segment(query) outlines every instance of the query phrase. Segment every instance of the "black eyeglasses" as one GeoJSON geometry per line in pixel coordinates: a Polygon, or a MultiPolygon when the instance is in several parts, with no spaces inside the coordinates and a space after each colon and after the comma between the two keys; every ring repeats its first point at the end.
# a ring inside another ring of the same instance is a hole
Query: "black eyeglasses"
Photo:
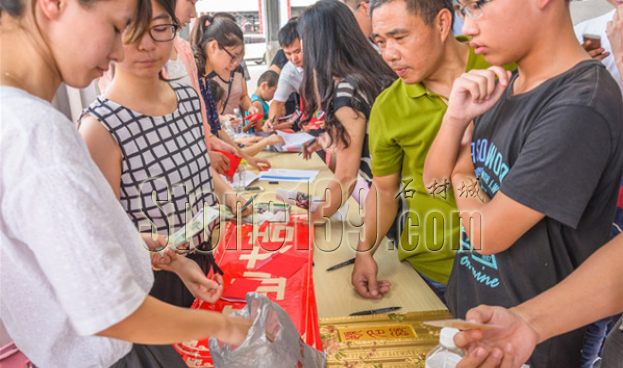
{"type": "Polygon", "coordinates": [[[152,39],[156,42],[167,42],[172,40],[175,38],[177,30],[179,29],[179,24],[160,24],[158,25],[154,25],[149,28],[149,33],[152,39]]]}
{"type": "Polygon", "coordinates": [[[461,19],[465,19],[466,16],[472,20],[476,20],[482,17],[483,13],[482,6],[487,3],[493,0],[478,0],[469,2],[462,6],[455,0],[453,5],[456,13],[458,14],[461,19]]]}
{"type": "Polygon", "coordinates": [[[225,51],[231,58],[230,63],[233,64],[234,64],[241,60],[243,58],[239,55],[234,55],[224,47],[223,47],[219,45],[219,48],[225,51]]]}

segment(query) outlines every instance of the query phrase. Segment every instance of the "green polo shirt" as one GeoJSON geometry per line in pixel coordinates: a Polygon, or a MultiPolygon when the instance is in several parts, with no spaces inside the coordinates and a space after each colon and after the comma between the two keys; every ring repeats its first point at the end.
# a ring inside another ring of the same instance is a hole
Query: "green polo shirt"
{"type": "MultiPolygon", "coordinates": [[[[447,284],[459,240],[459,220],[453,191],[449,187],[445,190],[442,182],[437,188],[437,194],[431,195],[425,186],[422,177],[426,155],[436,136],[447,108],[444,98],[428,90],[420,83],[408,85],[399,79],[379,95],[372,109],[369,121],[369,147],[372,158],[371,163],[373,176],[384,176],[402,171],[401,184],[408,208],[406,223],[402,233],[398,253],[400,261],[407,260],[418,272],[435,281],[447,284]]],[[[477,69],[485,69],[490,66],[481,55],[475,55],[471,47],[466,70],[477,69]]]]}

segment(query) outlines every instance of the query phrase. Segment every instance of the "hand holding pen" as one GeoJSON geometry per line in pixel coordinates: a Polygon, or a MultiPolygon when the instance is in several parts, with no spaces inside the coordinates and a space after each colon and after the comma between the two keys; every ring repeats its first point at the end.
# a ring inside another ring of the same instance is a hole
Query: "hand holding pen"
{"type": "Polygon", "coordinates": [[[244,214],[245,209],[246,209],[252,204],[254,199],[258,196],[258,194],[254,194],[249,200],[243,204],[240,210],[242,214],[243,213],[244,214]]]}
{"type": "Polygon", "coordinates": [[[237,204],[240,203],[241,207],[240,212],[242,217],[249,215],[252,211],[252,207],[250,207],[257,194],[253,196],[248,200],[246,200],[243,197],[227,193],[226,196],[226,204],[231,210],[233,214],[238,214],[237,208],[237,204]]]}
{"type": "Polygon", "coordinates": [[[270,120],[267,120],[265,124],[267,128],[268,131],[274,131],[274,127],[275,117],[274,115],[270,120]]]}
{"type": "Polygon", "coordinates": [[[309,160],[314,152],[319,151],[317,150],[322,149],[322,146],[318,141],[317,137],[308,142],[303,146],[301,154],[303,154],[303,158],[306,160],[309,160]]]}

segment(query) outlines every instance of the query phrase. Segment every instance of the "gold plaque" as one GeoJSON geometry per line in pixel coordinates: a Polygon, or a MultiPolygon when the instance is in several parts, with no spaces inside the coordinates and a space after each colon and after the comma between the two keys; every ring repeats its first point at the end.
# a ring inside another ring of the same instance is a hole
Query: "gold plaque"
{"type": "Polygon", "coordinates": [[[453,318],[449,311],[432,311],[400,314],[396,313],[377,315],[320,319],[320,331],[324,349],[327,354],[327,367],[372,368],[424,368],[425,356],[439,341],[439,328],[425,325],[422,322],[453,318]]]}
{"type": "Polygon", "coordinates": [[[393,326],[379,326],[367,328],[347,329],[338,329],[340,341],[342,342],[353,341],[362,341],[366,340],[375,341],[393,339],[416,338],[415,332],[411,326],[407,325],[397,325],[393,326]]]}

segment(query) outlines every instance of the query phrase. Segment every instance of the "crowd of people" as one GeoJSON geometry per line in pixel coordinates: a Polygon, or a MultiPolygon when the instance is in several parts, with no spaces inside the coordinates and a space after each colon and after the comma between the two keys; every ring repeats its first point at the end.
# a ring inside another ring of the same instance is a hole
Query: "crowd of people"
{"type": "Polygon", "coordinates": [[[274,131],[298,131],[314,117],[322,116],[315,140],[303,148],[303,159],[318,153],[336,175],[324,190],[323,203],[311,215],[310,224],[322,224],[354,196],[366,210],[351,281],[362,298],[380,299],[393,288],[389,280],[377,280],[379,266],[373,257],[385,237],[397,245],[399,260],[408,262],[456,317],[502,328],[460,332],[454,342],[467,352],[459,367],[518,367],[527,362],[533,367],[623,367],[623,326],[614,316],[623,312],[623,234],[623,103],[623,1],[611,0],[613,11],[573,27],[568,0],[514,1],[490,0],[320,0],[286,23],[277,36],[281,49],[249,95],[243,32],[231,13],[196,16],[195,0],[0,0],[0,40],[3,46],[0,68],[2,114],[1,237],[2,320],[15,343],[37,367],[186,367],[171,343],[211,336],[235,345],[244,342],[251,321],[214,312],[188,309],[196,297],[214,303],[223,293],[223,281],[211,252],[218,237],[218,221],[175,250],[168,246],[168,237],[206,205],[224,204],[234,212],[244,200],[221,175],[230,170],[229,154],[238,155],[256,169],[269,169],[270,161],[254,156],[266,147],[284,142],[274,131]],[[61,83],[81,89],[97,78],[101,94],[74,124],[49,104],[61,83]],[[180,28],[191,25],[189,41],[179,36],[180,28]],[[595,47],[595,38],[583,39],[585,33],[600,35],[601,44],[595,47]],[[260,119],[240,119],[259,113],[260,119]]]}

